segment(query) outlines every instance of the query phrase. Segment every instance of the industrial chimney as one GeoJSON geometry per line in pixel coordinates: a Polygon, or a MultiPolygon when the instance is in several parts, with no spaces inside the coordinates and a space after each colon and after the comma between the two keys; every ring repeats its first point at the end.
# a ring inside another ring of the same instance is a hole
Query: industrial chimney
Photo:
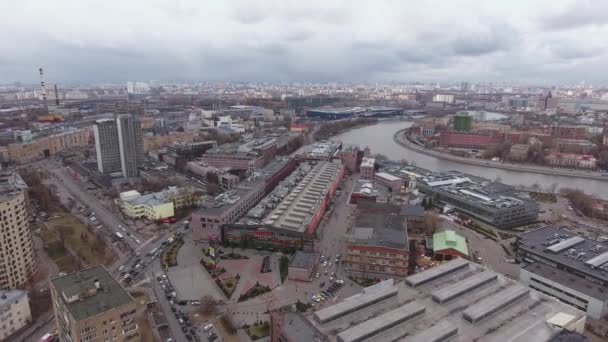
{"type": "Polygon", "coordinates": [[[41,88],[43,100],[43,104],[44,108],[48,113],[47,95],[46,90],[43,73],[43,69],[41,66],[39,69],[41,88]]]}
{"type": "Polygon", "coordinates": [[[58,89],[57,84],[54,85],[55,101],[55,105],[58,106],[59,106],[59,100],[58,89]]]}

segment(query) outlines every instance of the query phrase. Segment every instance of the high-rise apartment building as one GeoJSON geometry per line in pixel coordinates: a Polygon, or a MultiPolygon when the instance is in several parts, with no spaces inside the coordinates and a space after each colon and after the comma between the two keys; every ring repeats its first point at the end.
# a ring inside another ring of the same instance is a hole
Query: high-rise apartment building
{"type": "Polygon", "coordinates": [[[137,305],[133,298],[112,276],[102,265],[99,265],[64,276],[52,279],[50,287],[55,318],[60,341],[110,341],[114,342],[131,341],[140,341],[138,329],[135,319],[137,305]]]}
{"type": "Polygon", "coordinates": [[[114,119],[97,120],[94,125],[95,146],[98,166],[98,170],[103,173],[112,173],[121,171],[121,165],[119,143],[118,132],[116,122],[114,119]]]}
{"type": "Polygon", "coordinates": [[[4,291],[0,290],[0,341],[10,341],[9,337],[31,322],[32,318],[27,292],[23,290],[14,290],[4,291]]]}
{"type": "Polygon", "coordinates": [[[122,172],[124,177],[134,177],[138,175],[138,167],[143,161],[143,140],[140,121],[135,116],[128,114],[119,115],[114,119],[99,120],[95,124],[94,128],[98,168],[100,172],[105,173],[122,172]]]}
{"type": "Polygon", "coordinates": [[[17,173],[3,172],[0,175],[0,285],[0,289],[11,289],[23,286],[30,278],[35,271],[35,264],[33,252],[31,233],[29,227],[27,197],[27,185],[17,173]]]}
{"type": "Polygon", "coordinates": [[[140,121],[133,115],[125,114],[127,115],[119,115],[116,119],[118,134],[121,167],[124,177],[134,177],[138,175],[138,167],[143,161],[143,141],[140,121]]]}

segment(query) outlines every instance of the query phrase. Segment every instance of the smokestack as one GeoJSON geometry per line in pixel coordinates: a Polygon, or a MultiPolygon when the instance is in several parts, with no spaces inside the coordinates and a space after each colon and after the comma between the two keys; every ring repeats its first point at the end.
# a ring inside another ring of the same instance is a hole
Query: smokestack
{"type": "Polygon", "coordinates": [[[48,111],[47,96],[46,90],[43,73],[43,68],[40,67],[39,69],[41,88],[43,100],[43,103],[44,109],[48,111]]]}
{"type": "Polygon", "coordinates": [[[59,106],[59,102],[58,89],[57,84],[54,85],[55,101],[55,105],[58,106],[59,106]]]}

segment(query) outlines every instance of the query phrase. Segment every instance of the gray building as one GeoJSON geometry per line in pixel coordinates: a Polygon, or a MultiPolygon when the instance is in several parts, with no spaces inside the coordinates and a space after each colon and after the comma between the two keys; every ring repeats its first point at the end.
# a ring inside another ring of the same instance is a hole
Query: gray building
{"type": "Polygon", "coordinates": [[[578,236],[559,226],[550,225],[533,231],[522,234],[517,238],[515,245],[518,259],[522,262],[523,266],[520,271],[520,282],[528,287],[559,299],[559,300],[587,313],[591,318],[600,319],[608,315],[608,246],[598,241],[578,236]]]}
{"type": "Polygon", "coordinates": [[[121,171],[120,151],[119,146],[118,132],[115,119],[103,119],[95,122],[94,127],[95,144],[98,169],[101,173],[113,173],[121,171]]]}
{"type": "Polygon", "coordinates": [[[125,178],[138,176],[138,167],[143,161],[143,141],[140,121],[136,116],[129,114],[124,114],[112,119],[99,120],[95,122],[94,129],[98,169],[102,173],[110,173],[121,172],[125,178]]]}
{"type": "Polygon", "coordinates": [[[515,189],[507,185],[455,171],[447,171],[428,174],[416,178],[419,190],[432,198],[434,204],[457,210],[485,222],[500,228],[512,228],[536,222],[540,206],[534,201],[527,198],[520,197],[515,189]]]}
{"type": "Polygon", "coordinates": [[[117,128],[120,153],[120,157],[121,169],[125,178],[138,176],[138,167],[143,161],[143,141],[141,127],[141,123],[137,117],[133,115],[125,114],[127,115],[119,115],[116,119],[117,128]]]}

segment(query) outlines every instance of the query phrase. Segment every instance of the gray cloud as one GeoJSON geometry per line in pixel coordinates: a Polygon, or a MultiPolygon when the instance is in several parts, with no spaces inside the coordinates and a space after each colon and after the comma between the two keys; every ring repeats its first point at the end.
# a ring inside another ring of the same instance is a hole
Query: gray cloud
{"type": "MultiPolygon", "coordinates": [[[[541,27],[546,29],[555,30],[566,30],[579,28],[594,25],[604,25],[608,24],[608,4],[602,1],[586,0],[580,0],[575,2],[570,3],[557,11],[541,19],[541,27]]],[[[551,11],[552,7],[548,7],[548,11],[551,11]]]]}
{"type": "Polygon", "coordinates": [[[7,32],[0,47],[0,82],[24,81],[36,82],[38,65],[45,67],[50,82],[85,82],[166,79],[194,80],[331,81],[431,80],[436,81],[482,80],[493,81],[510,80],[556,82],[584,79],[594,82],[605,81],[595,69],[608,67],[608,58],[603,39],[608,33],[605,5],[592,2],[544,0],[531,7],[516,1],[498,1],[481,6],[474,0],[437,1],[385,1],[353,3],[345,0],[312,0],[304,2],[259,1],[203,2],[196,0],[132,0],[128,2],[109,0],[82,4],[67,0],[23,0],[18,2],[0,1],[0,13],[11,13],[0,21],[0,32],[7,32]]]}

